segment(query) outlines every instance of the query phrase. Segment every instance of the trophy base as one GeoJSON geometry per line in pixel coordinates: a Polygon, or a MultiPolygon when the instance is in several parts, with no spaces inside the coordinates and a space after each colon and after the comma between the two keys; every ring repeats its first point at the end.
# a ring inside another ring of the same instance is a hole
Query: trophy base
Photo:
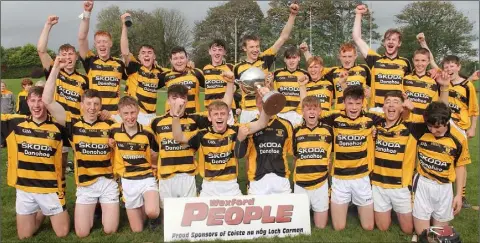
{"type": "Polygon", "coordinates": [[[284,108],[286,104],[286,100],[285,96],[277,92],[272,91],[266,94],[265,94],[263,98],[262,97],[263,105],[263,109],[267,115],[272,116],[277,114],[284,108]]]}

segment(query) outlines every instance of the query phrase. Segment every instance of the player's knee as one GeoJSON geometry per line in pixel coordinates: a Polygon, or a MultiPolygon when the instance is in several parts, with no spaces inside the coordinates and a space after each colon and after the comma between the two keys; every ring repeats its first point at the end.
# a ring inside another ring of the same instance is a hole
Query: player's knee
{"type": "Polygon", "coordinates": [[[346,226],[346,222],[333,222],[333,226],[334,230],[339,231],[344,230],[346,226]]]}
{"type": "MultiPolygon", "coordinates": [[[[362,227],[364,230],[371,231],[374,229],[374,223],[373,221],[371,222],[362,223],[362,227]]],[[[388,227],[387,228],[388,230],[388,227]]]]}
{"type": "Polygon", "coordinates": [[[58,227],[55,231],[56,236],[62,238],[62,237],[66,237],[68,235],[70,228],[68,224],[65,224],[60,227],[58,227]]]}
{"type": "Polygon", "coordinates": [[[319,229],[324,229],[326,227],[326,223],[322,223],[324,222],[320,223],[315,223],[315,227],[319,229]]]}
{"type": "Polygon", "coordinates": [[[117,231],[117,227],[115,226],[104,226],[103,230],[106,235],[107,233],[107,235],[115,233],[117,231]]]}
{"type": "Polygon", "coordinates": [[[160,209],[158,208],[146,208],[145,211],[146,214],[149,219],[153,219],[158,218],[160,213],[160,209]]]}
{"type": "Polygon", "coordinates": [[[387,231],[389,228],[390,224],[388,223],[376,222],[376,224],[377,228],[381,231],[387,231]]]}
{"type": "Polygon", "coordinates": [[[85,238],[85,237],[89,236],[90,232],[89,230],[81,229],[77,229],[75,230],[77,237],[81,238],[85,238]]]}
{"type": "Polygon", "coordinates": [[[404,233],[409,235],[413,233],[413,225],[411,224],[400,224],[400,229],[401,227],[402,232],[404,232],[404,233]]]}
{"type": "Polygon", "coordinates": [[[132,232],[137,233],[142,232],[143,230],[143,225],[141,224],[137,224],[139,225],[130,225],[132,232]]]}
{"type": "Polygon", "coordinates": [[[21,240],[31,238],[33,236],[33,232],[18,232],[18,238],[21,240]]]}

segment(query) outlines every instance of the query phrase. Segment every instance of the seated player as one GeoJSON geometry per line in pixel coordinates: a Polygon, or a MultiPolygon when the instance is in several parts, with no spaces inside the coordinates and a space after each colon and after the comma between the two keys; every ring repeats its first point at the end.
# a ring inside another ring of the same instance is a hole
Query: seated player
{"type": "Polygon", "coordinates": [[[328,221],[329,198],[328,191],[328,170],[329,160],[332,149],[333,135],[333,131],[331,127],[325,124],[319,122],[319,116],[322,111],[319,99],[314,96],[307,96],[301,102],[301,106],[303,114],[303,123],[294,129],[293,142],[293,153],[295,157],[294,170],[294,193],[304,193],[308,195],[311,207],[314,212],[314,223],[317,228],[325,228],[328,221]]]}
{"type": "Polygon", "coordinates": [[[118,106],[119,110],[119,114],[123,122],[112,125],[110,133],[110,143],[114,142],[114,173],[121,178],[122,192],[129,222],[133,232],[142,232],[145,218],[147,218],[153,221],[158,218],[160,212],[158,186],[152,171],[152,162],[156,163],[158,155],[158,146],[153,133],[150,128],[140,124],[137,120],[140,109],[137,100],[130,96],[125,96],[120,99],[118,106]]]}
{"type": "Polygon", "coordinates": [[[113,171],[111,162],[112,156],[111,150],[109,146],[109,130],[114,121],[108,120],[101,121],[99,117],[102,107],[101,99],[99,91],[90,89],[85,91],[81,99],[81,111],[82,117],[78,118],[69,115],[61,105],[54,100],[55,85],[55,81],[59,71],[67,65],[65,57],[57,56],[53,66],[50,71],[50,75],[45,86],[45,92],[42,99],[50,113],[60,125],[65,126],[68,137],[74,152],[75,180],[77,186],[75,210],[75,231],[78,237],[82,238],[88,236],[94,224],[94,214],[97,202],[100,202],[102,210],[102,218],[103,230],[107,235],[116,232],[119,222],[119,195],[118,184],[113,178],[113,171]]]}
{"type": "Polygon", "coordinates": [[[26,99],[31,116],[7,114],[1,114],[1,136],[6,138],[8,158],[7,184],[16,188],[16,217],[18,238],[23,239],[32,237],[43,223],[45,216],[49,216],[54,231],[57,237],[64,237],[68,234],[70,222],[68,213],[66,210],[65,197],[62,178],[62,164],[63,128],[48,115],[45,105],[42,101],[43,87],[31,87],[28,92],[26,99]]]}
{"type": "MultiPolygon", "coordinates": [[[[231,108],[226,104],[231,104],[233,97],[233,73],[229,72],[232,75],[228,78],[224,74],[224,79],[228,82],[226,88],[226,92],[223,99],[227,102],[217,100],[210,103],[208,107],[208,118],[212,124],[208,128],[200,130],[189,139],[184,135],[178,118],[185,106],[185,100],[177,98],[175,102],[175,115],[172,125],[173,134],[175,140],[192,148],[199,152],[199,156],[198,171],[203,179],[200,196],[236,196],[242,194],[237,182],[238,166],[237,158],[244,157],[247,149],[246,140],[247,135],[252,134],[262,129],[267,125],[269,118],[264,112],[261,113],[260,118],[256,121],[245,124],[240,127],[236,125],[231,126],[227,125],[227,122],[231,108]]],[[[264,86],[258,95],[261,96],[270,90],[264,86]]]]}

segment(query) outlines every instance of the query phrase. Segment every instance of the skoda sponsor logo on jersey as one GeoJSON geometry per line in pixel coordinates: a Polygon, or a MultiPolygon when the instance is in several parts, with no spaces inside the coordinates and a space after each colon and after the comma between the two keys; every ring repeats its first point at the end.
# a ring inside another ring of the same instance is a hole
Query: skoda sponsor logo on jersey
{"type": "Polygon", "coordinates": [[[82,154],[87,155],[106,155],[110,152],[110,148],[108,144],[98,143],[90,143],[81,141],[81,142],[78,143],[77,148],[82,154]]]}
{"type": "Polygon", "coordinates": [[[119,85],[120,81],[120,79],[116,77],[108,76],[95,76],[93,79],[93,83],[99,86],[117,87],[119,85]]]}
{"type": "Polygon", "coordinates": [[[54,155],[55,151],[51,146],[42,144],[36,144],[24,142],[23,141],[20,145],[20,151],[23,151],[23,154],[29,156],[40,157],[49,158],[54,155]]]}
{"type": "Polygon", "coordinates": [[[438,159],[432,158],[420,152],[418,155],[418,158],[421,166],[427,169],[432,170],[439,172],[443,172],[444,170],[448,170],[450,166],[450,164],[446,162],[442,161],[438,159]]]}
{"type": "Polygon", "coordinates": [[[338,134],[336,138],[336,143],[340,146],[345,147],[362,146],[366,141],[366,136],[360,135],[348,135],[338,134]]]}
{"type": "Polygon", "coordinates": [[[274,142],[261,142],[258,146],[260,155],[265,154],[281,154],[282,147],[280,143],[274,142]]]}
{"type": "Polygon", "coordinates": [[[208,161],[213,164],[225,164],[230,160],[232,153],[231,151],[227,151],[229,152],[213,153],[208,153],[206,156],[208,161]]]}
{"type": "Polygon", "coordinates": [[[393,154],[397,154],[399,149],[401,148],[401,147],[399,143],[386,141],[379,139],[377,139],[376,144],[376,151],[386,153],[393,154]]]}
{"type": "Polygon", "coordinates": [[[161,149],[165,151],[178,151],[183,150],[187,147],[182,145],[178,143],[173,139],[164,138],[161,142],[161,149]]]}
{"type": "Polygon", "coordinates": [[[326,151],[322,148],[318,148],[318,147],[316,148],[300,148],[298,149],[299,159],[303,160],[310,159],[321,159],[326,158],[326,151]]]}

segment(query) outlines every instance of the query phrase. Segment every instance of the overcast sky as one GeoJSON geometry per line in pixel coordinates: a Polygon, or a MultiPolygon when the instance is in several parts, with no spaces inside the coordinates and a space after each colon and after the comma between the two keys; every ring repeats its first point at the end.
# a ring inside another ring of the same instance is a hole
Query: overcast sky
{"type": "MultiPolygon", "coordinates": [[[[52,30],[48,47],[55,50],[63,43],[69,43],[76,46],[79,23],[78,15],[83,11],[82,1],[1,1],[1,44],[5,47],[10,47],[19,46],[29,43],[36,44],[40,33],[48,15],[54,14],[60,17],[59,22],[52,30]]],[[[158,7],[169,9],[177,9],[183,12],[190,26],[194,27],[194,21],[202,20],[206,15],[209,8],[217,6],[225,2],[223,1],[96,1],[95,4],[91,24],[95,29],[96,21],[96,14],[102,9],[112,5],[118,5],[122,10],[129,9],[143,9],[147,11],[158,7]]],[[[400,13],[403,7],[407,5],[410,1],[365,1],[373,9],[375,21],[379,27],[378,32],[382,34],[387,29],[395,26],[394,19],[394,15],[400,13]]],[[[453,1],[454,5],[468,17],[471,21],[475,22],[474,33],[479,34],[479,1],[453,1]]],[[[260,6],[265,15],[269,7],[268,1],[259,1],[260,6]]],[[[90,41],[93,36],[94,31],[90,30],[90,41]]],[[[474,44],[478,48],[478,40],[474,44]]],[[[374,48],[379,47],[375,43],[374,48]]]]}

